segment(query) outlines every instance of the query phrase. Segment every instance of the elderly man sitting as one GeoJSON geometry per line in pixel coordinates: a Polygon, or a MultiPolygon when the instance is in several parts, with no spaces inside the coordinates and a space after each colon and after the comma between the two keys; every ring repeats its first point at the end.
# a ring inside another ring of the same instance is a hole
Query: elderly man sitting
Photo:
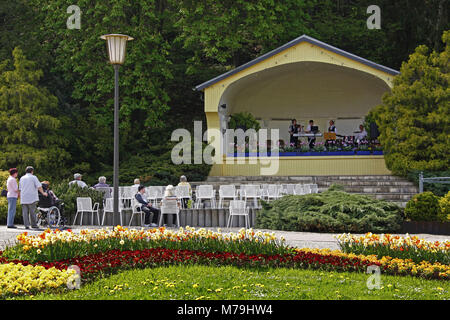
{"type": "Polygon", "coordinates": [[[157,225],[156,223],[158,220],[159,215],[161,214],[159,209],[155,208],[148,202],[146,197],[145,194],[145,187],[141,185],[138,189],[138,193],[135,196],[136,200],[138,201],[141,206],[141,210],[145,213],[145,221],[144,226],[147,227],[156,227],[157,225]]]}
{"type": "Polygon", "coordinates": [[[84,188],[88,187],[86,183],[81,180],[82,176],[81,174],[77,173],[75,174],[74,175],[74,180],[70,182],[69,181],[69,186],[75,184],[77,184],[79,187],[84,188]]]}

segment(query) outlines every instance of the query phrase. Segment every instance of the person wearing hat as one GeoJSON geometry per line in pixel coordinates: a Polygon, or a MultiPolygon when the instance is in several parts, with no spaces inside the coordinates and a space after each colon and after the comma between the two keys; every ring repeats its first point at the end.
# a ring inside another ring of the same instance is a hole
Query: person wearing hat
{"type": "Polygon", "coordinates": [[[145,214],[145,219],[144,226],[147,227],[156,227],[160,211],[159,209],[153,207],[151,203],[148,202],[146,197],[145,194],[145,187],[142,185],[138,187],[138,192],[135,196],[136,200],[141,204],[141,209],[145,214]],[[153,216],[151,219],[151,215],[153,216]]]}
{"type": "Polygon", "coordinates": [[[39,200],[38,193],[39,191],[43,196],[47,197],[48,195],[43,189],[41,184],[38,179],[34,174],[34,168],[29,165],[26,169],[26,174],[20,178],[19,185],[20,194],[21,200],[22,212],[25,228],[29,230],[30,220],[32,228],[38,228],[36,220],[36,205],[39,200]]]}
{"type": "Polygon", "coordinates": [[[17,181],[18,171],[16,168],[10,168],[9,171],[10,175],[7,180],[7,195],[8,207],[7,224],[7,228],[18,228],[14,224],[14,220],[16,212],[17,200],[19,198],[20,194],[17,181]]]}
{"type": "Polygon", "coordinates": [[[82,179],[82,175],[78,173],[75,173],[74,176],[74,180],[70,182],[69,181],[69,186],[73,184],[77,184],[79,187],[84,188],[88,187],[86,183],[81,180],[82,179]]]}

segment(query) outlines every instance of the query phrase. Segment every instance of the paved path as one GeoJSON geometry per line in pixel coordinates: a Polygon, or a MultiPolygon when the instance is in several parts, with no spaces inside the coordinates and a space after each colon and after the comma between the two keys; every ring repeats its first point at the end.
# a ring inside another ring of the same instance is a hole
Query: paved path
{"type": "MultiPolygon", "coordinates": [[[[273,233],[273,231],[278,238],[283,236],[288,244],[300,248],[322,248],[339,249],[338,244],[335,238],[333,238],[338,234],[335,234],[300,232],[277,231],[269,230],[261,230],[259,231],[273,233]]],[[[44,230],[37,230],[31,229],[27,230],[22,226],[18,226],[18,229],[9,229],[4,226],[0,226],[0,249],[4,249],[7,246],[11,245],[15,242],[16,236],[26,231],[30,234],[39,234],[44,230]]],[[[431,241],[442,241],[450,238],[450,236],[446,236],[423,234],[418,234],[417,237],[431,241]]],[[[72,228],[75,233],[82,229],[87,229],[98,228],[98,226],[92,227],[87,227],[85,226],[81,227],[77,226],[72,228]]],[[[223,233],[230,232],[238,232],[241,228],[230,228],[232,229],[221,228],[223,233]]],[[[216,231],[218,228],[205,228],[216,231]]],[[[260,230],[255,229],[256,232],[260,230]]]]}

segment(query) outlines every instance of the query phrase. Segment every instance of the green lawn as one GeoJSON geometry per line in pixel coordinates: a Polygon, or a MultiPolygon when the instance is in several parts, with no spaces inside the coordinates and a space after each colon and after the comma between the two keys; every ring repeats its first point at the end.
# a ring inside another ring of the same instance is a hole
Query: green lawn
{"type": "Polygon", "coordinates": [[[380,290],[369,290],[366,285],[368,274],[328,272],[311,270],[277,269],[256,270],[240,269],[235,267],[171,266],[151,269],[127,271],[83,286],[80,290],[59,294],[41,294],[34,297],[24,297],[28,299],[87,299],[91,300],[100,299],[104,300],[113,299],[180,299],[193,300],[198,299],[227,300],[236,299],[251,300],[266,299],[270,300],[279,299],[395,299],[450,299],[450,281],[426,280],[410,277],[400,277],[381,275],[382,286],[380,290]]]}

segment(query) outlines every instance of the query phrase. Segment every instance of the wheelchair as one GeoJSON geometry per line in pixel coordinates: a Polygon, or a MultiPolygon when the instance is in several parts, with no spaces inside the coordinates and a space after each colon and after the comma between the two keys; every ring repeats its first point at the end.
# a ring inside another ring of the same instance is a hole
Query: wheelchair
{"type": "Polygon", "coordinates": [[[52,206],[48,208],[44,208],[38,206],[36,216],[37,224],[39,228],[45,227],[52,228],[59,228],[64,227],[64,223],[63,222],[64,220],[61,215],[60,211],[56,206],[52,206]]]}

